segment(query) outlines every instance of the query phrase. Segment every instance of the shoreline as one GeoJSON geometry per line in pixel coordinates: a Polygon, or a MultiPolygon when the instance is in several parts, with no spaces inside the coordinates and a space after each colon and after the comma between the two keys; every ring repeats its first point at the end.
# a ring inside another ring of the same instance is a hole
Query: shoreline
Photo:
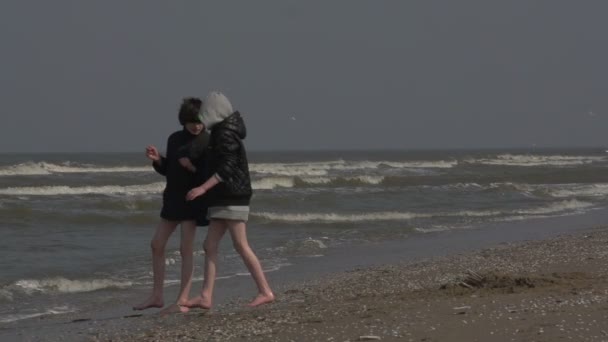
{"type": "Polygon", "coordinates": [[[279,289],[276,303],[256,309],[219,309],[210,313],[193,311],[185,315],[176,315],[164,318],[149,317],[156,326],[138,331],[99,332],[89,339],[95,341],[168,341],[195,340],[232,341],[355,341],[360,340],[409,341],[554,341],[562,339],[578,341],[608,341],[608,329],[604,324],[608,316],[608,225],[589,229],[583,232],[541,240],[504,244],[471,252],[460,253],[421,261],[413,261],[383,266],[372,266],[334,274],[298,286],[288,285],[279,289]]]}

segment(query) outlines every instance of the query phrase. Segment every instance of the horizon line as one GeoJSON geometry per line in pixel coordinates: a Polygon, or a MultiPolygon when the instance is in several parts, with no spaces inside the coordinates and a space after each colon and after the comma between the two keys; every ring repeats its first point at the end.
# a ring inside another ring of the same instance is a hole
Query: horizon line
{"type": "MultiPolygon", "coordinates": [[[[249,149],[247,153],[289,152],[366,152],[409,151],[413,152],[418,151],[473,151],[496,150],[527,150],[531,151],[536,150],[563,149],[607,149],[607,146],[557,146],[549,146],[515,146],[493,147],[427,147],[405,148],[397,148],[393,147],[385,148],[331,148],[325,149],[319,148],[303,149],[299,148],[289,149],[249,149]]],[[[143,151],[128,150],[120,151],[88,151],[85,150],[81,151],[0,151],[0,154],[81,154],[86,153],[97,154],[128,153],[143,153],[143,151]]]]}

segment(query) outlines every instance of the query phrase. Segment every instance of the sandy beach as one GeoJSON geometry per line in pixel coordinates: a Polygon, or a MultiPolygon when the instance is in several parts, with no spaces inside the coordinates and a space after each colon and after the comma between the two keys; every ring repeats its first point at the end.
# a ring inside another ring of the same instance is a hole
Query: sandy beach
{"type": "Polygon", "coordinates": [[[151,315],[134,318],[128,328],[110,331],[98,330],[82,338],[93,341],[173,341],[196,340],[223,341],[358,341],[367,340],[402,341],[608,341],[608,328],[605,323],[608,317],[608,227],[596,227],[582,232],[536,241],[501,244],[495,247],[413,262],[357,269],[328,276],[303,284],[286,284],[278,290],[276,303],[256,309],[242,309],[245,299],[236,301],[210,312],[192,310],[189,314],[166,317],[151,315]]]}

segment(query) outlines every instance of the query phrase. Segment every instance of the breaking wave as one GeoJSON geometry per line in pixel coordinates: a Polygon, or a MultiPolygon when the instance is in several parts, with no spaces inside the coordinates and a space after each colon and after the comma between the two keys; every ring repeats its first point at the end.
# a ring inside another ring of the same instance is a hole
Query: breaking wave
{"type": "Polygon", "coordinates": [[[607,161],[608,157],[598,156],[574,156],[552,155],[527,155],[503,154],[495,157],[496,158],[478,159],[471,159],[465,160],[466,163],[473,164],[496,165],[529,167],[542,166],[574,166],[594,163],[597,162],[607,161]]]}
{"type": "Polygon", "coordinates": [[[281,213],[265,212],[251,213],[252,216],[260,219],[272,221],[292,223],[310,223],[310,222],[327,224],[338,223],[353,223],[375,221],[405,221],[415,219],[420,219],[442,217],[504,217],[512,215],[527,215],[532,216],[546,214],[554,214],[566,212],[576,212],[593,207],[592,203],[575,200],[566,200],[535,208],[506,211],[494,210],[468,210],[453,212],[420,213],[412,212],[400,212],[396,211],[378,212],[372,212],[352,214],[340,213],[281,213]]]}
{"type": "Polygon", "coordinates": [[[60,186],[21,187],[12,187],[0,189],[0,195],[37,196],[77,195],[85,195],[89,194],[102,195],[135,195],[144,194],[161,193],[165,186],[164,182],[151,183],[152,184],[122,186],[117,185],[97,186],[84,186],[80,187],[60,186]]]}
{"type": "Polygon", "coordinates": [[[61,164],[57,164],[44,162],[27,162],[19,164],[2,167],[0,169],[0,176],[12,176],[35,175],[48,175],[58,173],[107,173],[130,172],[152,172],[153,170],[150,166],[142,167],[125,166],[105,167],[93,165],[73,165],[73,163],[67,162],[61,164]]]}
{"type": "Polygon", "coordinates": [[[353,161],[335,160],[337,161],[301,163],[259,163],[250,165],[250,170],[255,173],[282,176],[324,176],[328,175],[330,171],[335,171],[372,170],[385,168],[402,169],[441,168],[451,168],[457,165],[458,161],[405,161],[401,162],[391,161],[353,161]]]}

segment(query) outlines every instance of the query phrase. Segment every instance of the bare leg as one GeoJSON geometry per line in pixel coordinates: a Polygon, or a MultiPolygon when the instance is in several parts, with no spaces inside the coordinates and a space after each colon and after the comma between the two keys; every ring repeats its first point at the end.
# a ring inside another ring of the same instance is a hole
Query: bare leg
{"type": "Polygon", "coordinates": [[[206,238],[203,246],[205,253],[204,280],[201,295],[189,300],[187,306],[193,308],[193,307],[205,309],[210,309],[212,305],[212,298],[216,274],[216,267],[219,248],[219,244],[226,231],[226,226],[223,220],[211,220],[206,238]]]}
{"type": "Polygon", "coordinates": [[[177,302],[179,304],[186,304],[188,299],[192,283],[193,267],[193,248],[196,232],[196,221],[184,221],[181,225],[181,237],[180,250],[182,262],[181,275],[181,287],[177,302]]]}
{"type": "Polygon", "coordinates": [[[252,306],[256,306],[268,303],[274,301],[275,297],[270,288],[265,276],[259,260],[249,245],[246,233],[246,223],[242,221],[226,220],[232,239],[235,250],[239,253],[252,276],[258,288],[258,294],[254,300],[247,305],[252,306]]]}
{"type": "Polygon", "coordinates": [[[187,305],[192,282],[193,268],[193,247],[196,231],[196,221],[181,221],[181,240],[180,244],[181,266],[181,275],[180,290],[176,303],[164,309],[161,313],[161,315],[180,312],[184,313],[189,311],[187,305]]]}
{"type": "Polygon", "coordinates": [[[165,246],[170,236],[174,231],[178,223],[162,219],[159,224],[151,243],[152,254],[153,274],[154,281],[152,295],[147,300],[140,304],[133,307],[134,310],[142,310],[154,307],[159,308],[164,305],[163,296],[163,290],[165,271],[165,246]]]}

